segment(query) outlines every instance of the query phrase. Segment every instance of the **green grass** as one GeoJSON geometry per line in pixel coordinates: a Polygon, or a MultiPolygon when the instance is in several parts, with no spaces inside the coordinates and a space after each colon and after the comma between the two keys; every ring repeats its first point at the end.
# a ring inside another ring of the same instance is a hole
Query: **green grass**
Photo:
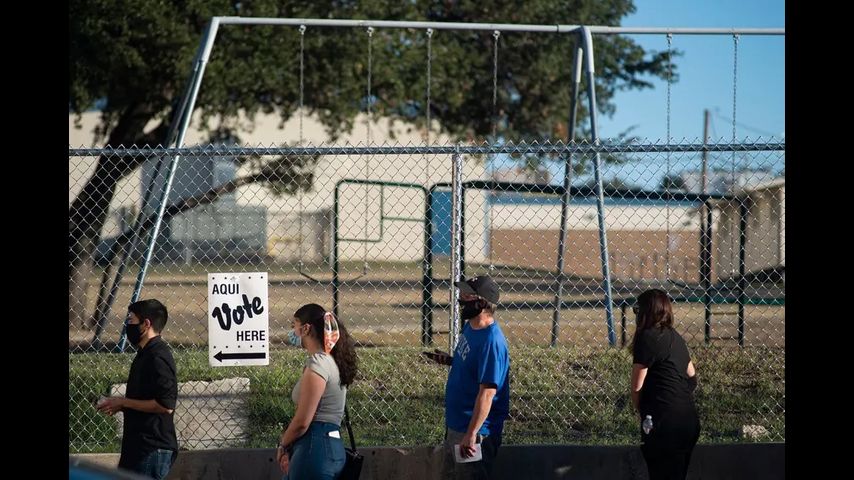
{"type": "MultiPolygon", "coordinates": [[[[561,443],[609,445],[637,443],[638,427],[627,390],[632,357],[627,350],[566,347],[511,348],[511,418],[505,423],[504,442],[510,444],[561,443]]],[[[444,431],[443,399],[446,368],[422,360],[419,347],[359,348],[360,376],[348,394],[348,407],[353,418],[358,444],[403,446],[439,444],[444,431]]],[[[784,440],[785,416],[784,378],[785,352],[779,348],[750,347],[692,346],[692,357],[697,367],[700,380],[696,397],[702,425],[701,442],[740,442],[738,431],[743,424],[758,424],[770,431],[765,440],[784,440]]],[[[270,367],[213,368],[208,365],[206,349],[175,349],[180,382],[192,380],[210,381],[242,375],[251,379],[251,392],[246,399],[249,424],[247,447],[270,447],[295,411],[289,395],[304,362],[304,352],[292,348],[272,349],[270,367]]],[[[84,354],[70,354],[69,412],[71,448],[72,453],[119,451],[115,420],[96,413],[93,406],[99,395],[107,395],[111,383],[124,383],[133,354],[84,354]]]]}

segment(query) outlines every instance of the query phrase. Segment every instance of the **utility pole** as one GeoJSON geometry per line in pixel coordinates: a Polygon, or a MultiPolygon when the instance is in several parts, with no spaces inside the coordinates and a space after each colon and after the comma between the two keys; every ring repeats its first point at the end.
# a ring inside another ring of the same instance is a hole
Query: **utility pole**
{"type": "MultiPolygon", "coordinates": [[[[702,154],[702,194],[708,194],[708,151],[704,150],[702,154]]],[[[710,111],[707,109],[704,110],[704,146],[708,146],[709,137],[710,115],[710,111]]]]}

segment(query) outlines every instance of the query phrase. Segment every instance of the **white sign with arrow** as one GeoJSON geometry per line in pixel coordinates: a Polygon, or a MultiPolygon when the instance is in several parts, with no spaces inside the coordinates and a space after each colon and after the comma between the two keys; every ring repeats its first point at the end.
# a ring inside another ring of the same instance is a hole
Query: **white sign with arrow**
{"type": "Polygon", "coordinates": [[[209,343],[209,364],[214,367],[225,366],[269,365],[269,323],[268,276],[266,272],[253,273],[208,273],[208,321],[209,343]]]}

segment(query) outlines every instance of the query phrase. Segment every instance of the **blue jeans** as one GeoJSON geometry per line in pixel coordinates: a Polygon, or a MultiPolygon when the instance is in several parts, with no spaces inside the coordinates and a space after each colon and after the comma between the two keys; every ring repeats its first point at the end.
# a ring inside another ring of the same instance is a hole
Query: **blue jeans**
{"type": "Polygon", "coordinates": [[[166,449],[156,449],[145,456],[138,465],[129,469],[139,474],[153,478],[157,480],[161,480],[165,478],[170,470],[176,456],[177,452],[166,449]]]}
{"type": "Polygon", "coordinates": [[[288,473],[284,476],[282,480],[311,480],[316,479],[331,480],[337,478],[345,465],[345,452],[344,445],[340,437],[339,425],[331,423],[314,421],[310,425],[308,431],[299,438],[293,445],[292,453],[289,459],[288,473]],[[329,437],[330,432],[335,432],[340,438],[329,437]]]}

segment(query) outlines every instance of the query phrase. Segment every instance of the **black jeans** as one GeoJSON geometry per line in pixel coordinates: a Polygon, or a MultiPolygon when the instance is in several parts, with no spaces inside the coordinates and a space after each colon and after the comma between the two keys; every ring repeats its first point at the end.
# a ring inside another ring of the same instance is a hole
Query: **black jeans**
{"type": "Polygon", "coordinates": [[[699,437],[700,425],[696,412],[674,412],[660,415],[658,419],[653,417],[654,426],[649,435],[641,433],[642,442],[641,449],[647,465],[650,480],[682,480],[686,478],[691,456],[699,437]]]}

